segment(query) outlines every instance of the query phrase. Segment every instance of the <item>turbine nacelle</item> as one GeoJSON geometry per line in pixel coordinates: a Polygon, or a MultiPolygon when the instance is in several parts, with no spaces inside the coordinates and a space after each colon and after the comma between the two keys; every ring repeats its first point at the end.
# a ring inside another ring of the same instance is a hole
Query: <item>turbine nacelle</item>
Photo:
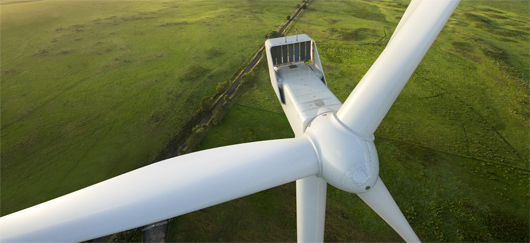
{"type": "Polygon", "coordinates": [[[317,116],[310,124],[306,130],[306,134],[310,139],[315,147],[320,161],[320,171],[318,175],[332,185],[342,190],[353,193],[361,193],[365,192],[374,186],[377,181],[379,170],[379,165],[377,153],[374,143],[373,144],[374,137],[363,138],[351,131],[338,120],[335,112],[329,112],[317,116]]]}

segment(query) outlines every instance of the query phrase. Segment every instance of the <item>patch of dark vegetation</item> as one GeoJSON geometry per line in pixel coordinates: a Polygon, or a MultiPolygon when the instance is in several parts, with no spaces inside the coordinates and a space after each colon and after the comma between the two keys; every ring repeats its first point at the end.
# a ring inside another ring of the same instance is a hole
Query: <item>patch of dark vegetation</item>
{"type": "Polygon", "coordinates": [[[171,90],[167,92],[167,96],[166,100],[171,104],[176,104],[181,101],[181,97],[183,92],[183,90],[178,91],[174,89],[171,90]]]}
{"type": "Polygon", "coordinates": [[[332,25],[336,23],[341,21],[341,20],[330,18],[326,18],[322,19],[325,21],[330,25],[332,25]]]}
{"type": "Polygon", "coordinates": [[[507,126],[505,125],[507,124],[500,122],[502,121],[497,121],[497,123],[493,124],[492,123],[492,128],[497,131],[505,130],[507,126]]]}
{"type": "Polygon", "coordinates": [[[408,6],[409,5],[400,1],[394,1],[392,2],[382,2],[379,4],[386,6],[386,7],[390,7],[403,10],[404,12],[408,6]]]}
{"type": "Polygon", "coordinates": [[[204,124],[200,125],[196,125],[196,126],[192,128],[192,132],[186,141],[186,145],[184,149],[180,150],[179,148],[179,154],[181,154],[191,152],[199,145],[202,140],[207,134],[211,127],[207,124],[204,124]]]}
{"type": "Polygon", "coordinates": [[[228,80],[224,82],[219,82],[216,88],[216,95],[219,95],[227,91],[230,86],[230,81],[228,80]]]}
{"type": "Polygon", "coordinates": [[[149,119],[150,123],[157,123],[164,120],[165,119],[163,115],[156,114],[152,114],[154,115],[151,115],[149,119]]]}
{"type": "Polygon", "coordinates": [[[340,31],[340,33],[342,40],[349,41],[361,41],[369,38],[376,37],[377,37],[377,31],[373,29],[365,28],[359,28],[354,30],[344,29],[340,31]]]}
{"type": "Polygon", "coordinates": [[[2,70],[2,74],[7,75],[11,74],[15,74],[19,72],[15,69],[11,69],[13,68],[9,69],[2,70]]]}
{"type": "Polygon", "coordinates": [[[507,19],[509,18],[501,15],[495,14],[484,14],[487,16],[491,18],[498,19],[507,19]]]}
{"type": "Polygon", "coordinates": [[[186,21],[181,21],[183,22],[167,22],[157,25],[160,27],[167,27],[174,26],[185,25],[190,24],[186,21]]]}
{"type": "Polygon", "coordinates": [[[530,118],[530,110],[527,108],[530,107],[530,102],[527,95],[517,95],[515,98],[515,102],[519,105],[513,108],[512,109],[512,113],[524,119],[528,119],[529,116],[530,118]]]}
{"type": "Polygon", "coordinates": [[[495,35],[506,37],[513,38],[524,41],[528,41],[529,40],[528,36],[528,32],[526,32],[518,30],[514,30],[496,26],[486,24],[478,23],[474,25],[476,26],[475,27],[495,35]]]}
{"type": "Polygon", "coordinates": [[[205,51],[206,55],[211,59],[211,58],[215,58],[223,55],[225,52],[222,48],[218,47],[214,47],[205,51]]]}
{"type": "Polygon", "coordinates": [[[439,93],[437,94],[425,97],[419,97],[425,99],[429,99],[442,97],[446,94],[444,93],[439,93]]]}
{"type": "Polygon", "coordinates": [[[475,27],[486,32],[506,38],[512,38],[523,41],[529,41],[529,34],[526,22],[522,22],[511,19],[502,22],[502,24],[493,20],[494,19],[508,19],[507,17],[500,15],[503,12],[498,12],[490,11],[491,13],[486,13],[485,16],[476,14],[468,13],[464,13],[463,15],[466,19],[475,22],[474,27],[475,27]],[[504,27],[505,25],[512,26],[517,29],[512,29],[504,27]]]}
{"type": "Polygon", "coordinates": [[[344,10],[346,13],[360,19],[371,20],[381,22],[386,22],[386,15],[381,12],[378,6],[373,5],[369,3],[366,3],[358,1],[353,1],[355,2],[347,2],[348,5],[349,3],[349,7],[344,10]]]}
{"type": "Polygon", "coordinates": [[[326,58],[329,62],[332,62],[329,64],[339,64],[343,62],[343,56],[340,49],[333,45],[327,45],[323,43],[324,44],[321,44],[319,48],[322,48],[323,51],[321,53],[320,51],[318,52],[323,54],[319,54],[326,58]]]}
{"type": "Polygon", "coordinates": [[[452,62],[458,62],[462,66],[460,67],[469,71],[476,71],[478,67],[478,66],[472,63],[468,62],[462,62],[463,58],[464,57],[476,62],[480,62],[481,59],[478,54],[474,53],[474,54],[465,53],[464,55],[460,53],[448,52],[447,58],[445,60],[452,62]]]}
{"type": "Polygon", "coordinates": [[[43,1],[41,0],[28,0],[24,1],[18,1],[2,2],[4,1],[0,2],[0,5],[8,5],[12,4],[27,3],[32,2],[43,1]]]}
{"type": "Polygon", "coordinates": [[[513,56],[504,49],[497,46],[491,43],[481,39],[477,39],[478,46],[486,57],[491,58],[500,69],[516,77],[519,77],[525,79],[529,79],[528,64],[513,56]]]}
{"type": "Polygon", "coordinates": [[[406,154],[412,154],[417,157],[419,161],[421,161],[422,165],[427,166],[431,166],[437,164],[441,161],[441,158],[440,153],[432,149],[425,147],[416,145],[403,143],[396,143],[396,146],[400,147],[400,151],[408,151],[410,152],[406,154]]]}
{"type": "Polygon", "coordinates": [[[116,62],[131,63],[132,61],[128,59],[123,59],[119,57],[115,57],[117,58],[114,58],[115,63],[116,62]]]}
{"type": "Polygon", "coordinates": [[[184,82],[190,81],[194,81],[199,77],[203,76],[206,73],[210,72],[211,70],[199,65],[198,65],[195,64],[188,67],[186,72],[180,77],[180,81],[186,81],[184,82]]]}
{"type": "Polygon", "coordinates": [[[495,240],[493,241],[500,240],[510,242],[529,242],[529,222],[518,217],[515,215],[511,215],[497,208],[494,208],[487,213],[484,220],[487,227],[495,240]]]}
{"type": "Polygon", "coordinates": [[[66,55],[70,53],[70,51],[68,50],[62,50],[64,51],[60,51],[60,52],[56,54],[59,55],[66,55]]]}
{"type": "Polygon", "coordinates": [[[503,37],[499,39],[504,42],[517,43],[517,41],[509,38],[508,38],[503,37]]]}
{"type": "Polygon", "coordinates": [[[473,52],[474,48],[474,46],[466,42],[452,42],[452,44],[456,49],[457,51],[462,52],[473,52]]]}
{"type": "Polygon", "coordinates": [[[324,64],[322,64],[325,71],[326,70],[327,72],[332,71],[339,70],[339,67],[336,65],[328,63],[324,64]]]}
{"type": "Polygon", "coordinates": [[[126,21],[145,20],[148,19],[153,19],[156,17],[148,16],[131,16],[129,17],[122,17],[121,20],[126,21]]]}
{"type": "Polygon", "coordinates": [[[278,37],[278,32],[276,30],[272,30],[274,31],[270,31],[267,35],[266,33],[265,38],[269,39],[270,38],[274,38],[278,37]]]}
{"type": "Polygon", "coordinates": [[[528,25],[524,22],[519,21],[511,19],[503,22],[505,25],[509,26],[526,31],[528,31],[528,25]]]}
{"type": "Polygon", "coordinates": [[[488,18],[481,15],[471,14],[473,13],[467,13],[467,12],[463,14],[466,19],[471,21],[485,24],[490,25],[494,24],[493,23],[493,21],[488,18]]]}
{"type": "Polygon", "coordinates": [[[456,25],[458,26],[465,27],[469,26],[469,23],[464,21],[456,21],[456,25]]]}
{"type": "Polygon", "coordinates": [[[461,54],[466,58],[470,60],[478,63],[481,59],[475,53],[475,47],[472,45],[466,42],[452,42],[452,44],[455,49],[455,51],[461,54]]]}
{"type": "Polygon", "coordinates": [[[44,56],[48,54],[48,50],[46,49],[40,49],[40,48],[31,56],[44,56]]]}
{"type": "Polygon", "coordinates": [[[512,66],[510,57],[508,53],[503,49],[490,44],[485,43],[481,43],[483,44],[481,50],[485,56],[486,56],[494,60],[502,63],[509,66],[512,66]]]}
{"type": "Polygon", "coordinates": [[[482,8],[478,10],[481,10],[479,11],[486,12],[501,14],[504,13],[504,12],[490,8],[482,8]]]}
{"type": "Polygon", "coordinates": [[[215,100],[214,101],[213,97],[205,97],[201,100],[201,104],[200,107],[203,112],[206,112],[210,110],[214,104],[215,100]]]}
{"type": "Polygon", "coordinates": [[[142,31],[138,31],[136,29],[133,33],[133,35],[138,36],[144,36],[145,34],[146,33],[142,31]]]}

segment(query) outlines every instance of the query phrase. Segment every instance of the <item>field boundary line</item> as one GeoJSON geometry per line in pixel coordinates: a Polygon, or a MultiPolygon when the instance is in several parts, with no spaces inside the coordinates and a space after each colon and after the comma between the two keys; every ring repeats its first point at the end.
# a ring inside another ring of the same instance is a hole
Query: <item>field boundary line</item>
{"type": "Polygon", "coordinates": [[[447,90],[429,79],[418,73],[417,75],[423,79],[426,80],[435,86],[444,91],[444,94],[449,94],[461,103],[467,107],[474,113],[479,116],[482,121],[489,126],[490,129],[495,132],[495,134],[507,144],[512,150],[520,161],[525,162],[525,161],[514,146],[496,129],[494,127],[490,122],[486,119],[472,106],[465,102],[460,97],[453,93],[448,92],[447,90]]]}
{"type": "Polygon", "coordinates": [[[261,111],[275,114],[284,115],[284,113],[280,112],[276,112],[268,110],[261,108],[259,108],[247,105],[240,104],[236,103],[236,104],[233,105],[236,106],[240,106],[245,107],[247,108],[261,111]]]}
{"type": "Polygon", "coordinates": [[[494,161],[481,158],[453,153],[446,151],[441,150],[430,147],[424,145],[418,144],[412,142],[400,140],[383,136],[379,135],[375,135],[376,138],[378,138],[395,142],[402,143],[414,146],[423,148],[442,153],[446,154],[475,160],[489,163],[511,168],[523,171],[527,173],[530,173],[530,169],[523,168],[511,165],[501,163],[494,161]]]}

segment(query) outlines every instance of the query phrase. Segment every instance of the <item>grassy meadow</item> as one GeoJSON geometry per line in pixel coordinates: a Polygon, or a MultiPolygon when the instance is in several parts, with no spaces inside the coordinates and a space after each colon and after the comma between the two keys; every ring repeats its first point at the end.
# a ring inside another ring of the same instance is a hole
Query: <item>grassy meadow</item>
{"type": "Polygon", "coordinates": [[[186,120],[199,109],[202,98],[215,95],[217,83],[228,81],[240,66],[264,41],[265,34],[274,29],[285,20],[285,16],[293,12],[297,1],[59,1],[52,0],[36,1],[2,0],[0,4],[1,28],[1,214],[5,215],[65,194],[153,162],[157,155],[180,129],[186,120]]]}
{"type": "MultiPolygon", "coordinates": [[[[421,240],[427,242],[497,241],[510,242],[529,242],[529,68],[530,6],[527,1],[469,1],[463,0],[409,81],[375,134],[380,163],[380,175],[413,228],[421,240]]],[[[296,28],[312,37],[317,43],[329,87],[343,102],[384,48],[409,1],[334,1],[314,0],[292,28],[296,28]]],[[[285,185],[193,213],[175,218],[170,225],[170,241],[292,241],[296,241],[295,183],[285,185]]],[[[232,107],[221,124],[211,130],[200,145],[199,150],[237,143],[290,137],[294,136],[270,85],[267,67],[262,65],[249,89],[232,107]]],[[[325,241],[401,241],[400,236],[356,196],[328,186],[325,241]]]]}

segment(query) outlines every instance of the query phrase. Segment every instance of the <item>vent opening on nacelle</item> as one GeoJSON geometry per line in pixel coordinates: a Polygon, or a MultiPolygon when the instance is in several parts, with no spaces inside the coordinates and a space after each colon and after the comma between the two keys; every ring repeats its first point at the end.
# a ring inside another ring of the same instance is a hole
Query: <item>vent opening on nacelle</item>
{"type": "Polygon", "coordinates": [[[304,42],[300,42],[287,44],[279,46],[275,46],[271,47],[271,55],[273,63],[276,66],[282,64],[297,62],[306,62],[311,60],[311,41],[306,41],[304,42]]]}

